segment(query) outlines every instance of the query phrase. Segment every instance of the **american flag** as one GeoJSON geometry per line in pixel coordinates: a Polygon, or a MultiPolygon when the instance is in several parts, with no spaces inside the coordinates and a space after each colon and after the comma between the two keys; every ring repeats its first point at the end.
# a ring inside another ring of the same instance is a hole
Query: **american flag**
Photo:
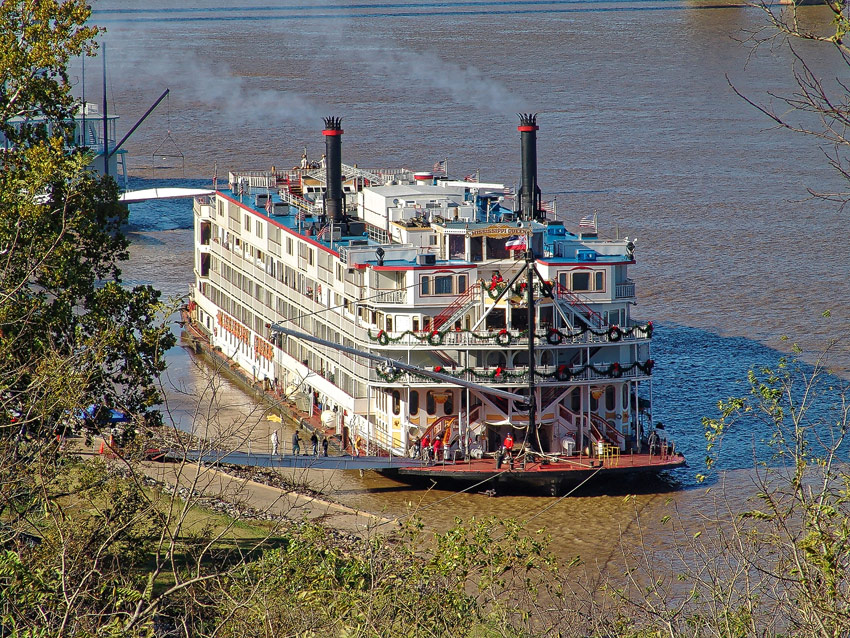
{"type": "Polygon", "coordinates": [[[304,221],[306,218],[306,212],[302,210],[300,210],[296,213],[295,217],[297,221],[304,221]]]}
{"type": "Polygon", "coordinates": [[[515,235],[508,238],[504,246],[509,250],[524,250],[527,248],[526,235],[515,235]]]}
{"type": "Polygon", "coordinates": [[[541,202],[541,210],[548,213],[555,213],[555,199],[545,202],[541,202]]]}
{"type": "Polygon", "coordinates": [[[464,177],[464,181],[471,182],[475,182],[479,181],[478,178],[477,172],[472,174],[471,174],[464,177]]]}
{"type": "Polygon", "coordinates": [[[239,179],[238,193],[240,196],[244,195],[245,191],[245,185],[244,181],[241,179],[239,179]]]}
{"type": "Polygon", "coordinates": [[[268,195],[266,201],[265,208],[267,215],[271,215],[273,207],[273,204],[271,195],[268,195]]]}
{"type": "Polygon", "coordinates": [[[217,163],[218,162],[214,163],[214,171],[212,180],[213,186],[213,190],[217,190],[217,163]]]}
{"type": "Polygon", "coordinates": [[[579,222],[579,228],[591,228],[596,230],[597,226],[596,218],[596,214],[589,214],[581,218],[579,222]]]}
{"type": "Polygon", "coordinates": [[[318,239],[322,239],[330,236],[330,224],[327,224],[318,232],[317,237],[318,239]]]}
{"type": "Polygon", "coordinates": [[[447,160],[441,160],[434,163],[433,170],[434,174],[439,173],[445,175],[446,173],[446,168],[447,160]]]}

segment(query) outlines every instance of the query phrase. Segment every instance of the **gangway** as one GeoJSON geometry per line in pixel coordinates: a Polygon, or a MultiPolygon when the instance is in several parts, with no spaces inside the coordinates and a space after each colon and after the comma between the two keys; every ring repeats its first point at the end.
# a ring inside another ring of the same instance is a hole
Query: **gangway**
{"type": "Polygon", "coordinates": [[[178,461],[201,462],[211,464],[224,464],[247,467],[288,468],[299,469],[342,470],[383,470],[397,468],[418,468],[424,465],[423,460],[404,457],[362,456],[340,455],[341,456],[284,455],[260,454],[241,451],[191,450],[167,450],[164,455],[164,461],[178,461]]]}

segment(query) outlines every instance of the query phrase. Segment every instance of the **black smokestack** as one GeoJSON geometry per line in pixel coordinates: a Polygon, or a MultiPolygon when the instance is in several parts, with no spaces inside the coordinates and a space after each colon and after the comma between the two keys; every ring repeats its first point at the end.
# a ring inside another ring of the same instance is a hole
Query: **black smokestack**
{"type": "Polygon", "coordinates": [[[541,192],[537,184],[537,147],[536,132],[538,128],[536,121],[536,114],[519,114],[520,122],[518,129],[521,133],[522,173],[522,184],[519,195],[521,218],[525,220],[534,220],[540,207],[541,192]]]}
{"type": "Polygon", "coordinates": [[[345,219],[343,203],[341,159],[341,136],[344,132],[341,128],[341,118],[335,117],[324,118],[325,129],[322,131],[326,141],[326,178],[325,211],[329,218],[336,223],[342,223],[345,219]]]}

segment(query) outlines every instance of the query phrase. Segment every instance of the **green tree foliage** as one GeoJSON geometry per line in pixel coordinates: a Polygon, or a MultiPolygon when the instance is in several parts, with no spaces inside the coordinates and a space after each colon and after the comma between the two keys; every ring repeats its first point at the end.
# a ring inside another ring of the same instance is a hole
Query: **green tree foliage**
{"type": "Polygon", "coordinates": [[[92,53],[97,28],[85,25],[91,10],[82,0],[19,0],[0,4],[0,127],[10,144],[2,157],[0,180],[0,394],[7,413],[14,409],[29,423],[31,432],[82,405],[101,402],[142,416],[160,400],[153,380],[164,367],[163,353],[175,342],[165,322],[159,293],[149,285],[129,289],[121,284],[119,263],[127,258],[128,241],[123,232],[129,211],[118,202],[117,184],[86,169],[91,158],[87,151],[64,143],[77,106],[68,84],[67,65],[71,57],[92,53]]]}

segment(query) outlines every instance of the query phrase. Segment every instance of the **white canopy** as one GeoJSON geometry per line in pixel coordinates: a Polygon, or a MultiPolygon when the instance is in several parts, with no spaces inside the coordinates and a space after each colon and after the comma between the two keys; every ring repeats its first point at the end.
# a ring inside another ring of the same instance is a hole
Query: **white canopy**
{"type": "Polygon", "coordinates": [[[211,195],[215,193],[215,190],[203,189],[195,189],[171,187],[173,188],[160,188],[146,189],[135,191],[129,191],[122,194],[119,199],[125,203],[132,203],[150,200],[161,199],[184,198],[211,195]]]}

